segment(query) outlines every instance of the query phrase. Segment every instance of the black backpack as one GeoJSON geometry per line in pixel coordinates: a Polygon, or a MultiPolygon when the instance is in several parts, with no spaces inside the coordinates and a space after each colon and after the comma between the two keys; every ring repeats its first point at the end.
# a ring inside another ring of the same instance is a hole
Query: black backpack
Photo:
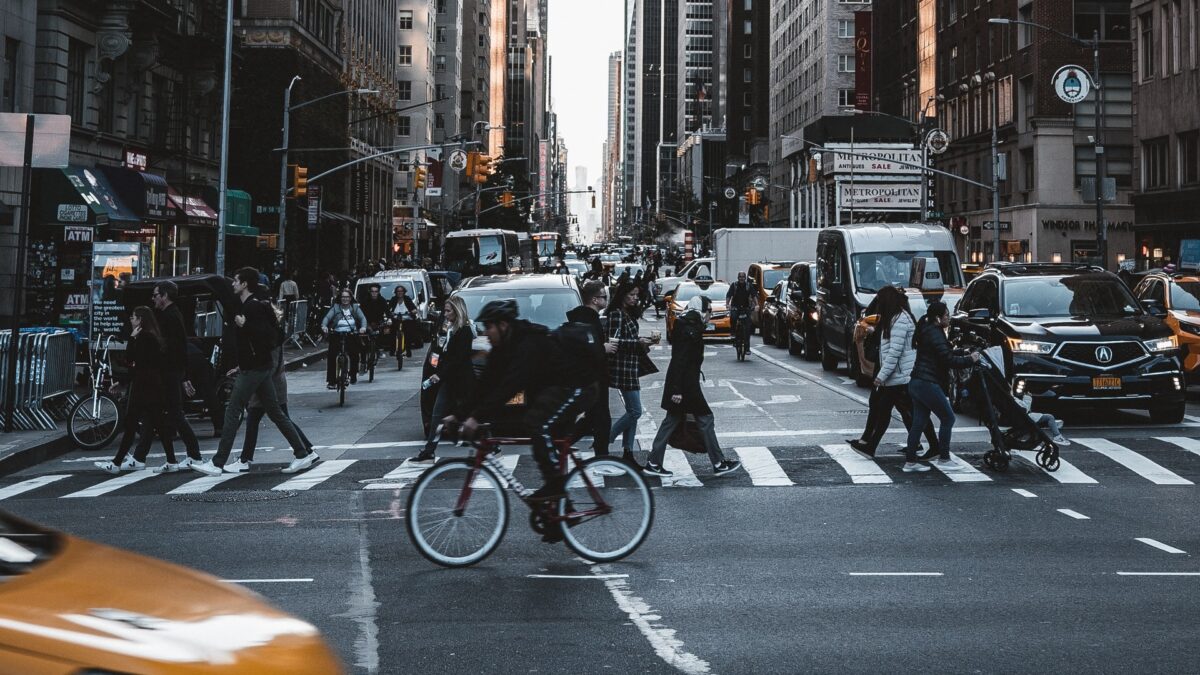
{"type": "Polygon", "coordinates": [[[561,357],[560,369],[565,383],[572,386],[586,386],[600,380],[605,362],[603,355],[603,345],[598,341],[592,325],[582,322],[567,321],[549,333],[551,339],[558,347],[561,357]]]}

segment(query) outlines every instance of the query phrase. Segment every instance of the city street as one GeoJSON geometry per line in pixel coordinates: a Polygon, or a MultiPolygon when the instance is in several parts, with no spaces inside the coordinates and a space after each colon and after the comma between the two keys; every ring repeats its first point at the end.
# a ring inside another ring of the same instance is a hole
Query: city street
{"type": "MultiPolygon", "coordinates": [[[[494,555],[472,569],[444,570],[422,559],[409,541],[402,519],[408,485],[420,472],[403,464],[420,446],[419,370],[411,363],[398,373],[384,360],[375,382],[351,387],[344,410],[325,388],[321,364],[289,375],[290,408],[325,460],[309,472],[287,477],[278,472],[291,455],[275,429],[264,427],[257,462],[248,475],[126,473],[113,479],[91,467],[107,453],[75,453],[0,480],[3,509],[86,538],[191,566],[253,590],[319,627],[352,673],[575,672],[1014,672],[1019,671],[1186,672],[1200,659],[1194,635],[1200,589],[1200,530],[1195,526],[1200,476],[1200,406],[1191,405],[1183,425],[1156,428],[1139,413],[1068,416],[1062,467],[1053,475],[1020,458],[1002,475],[982,467],[988,438],[975,419],[960,419],[954,443],[959,468],[911,475],[900,471],[903,426],[895,420],[875,463],[847,450],[844,439],[857,437],[865,418],[865,389],[756,338],[753,356],[740,364],[724,340],[706,348],[705,384],[726,456],[741,458],[747,470],[715,479],[704,457],[669,451],[670,480],[651,478],[658,512],[648,540],[632,557],[614,564],[588,565],[563,546],[540,543],[515,499],[507,535],[494,555]]],[[[642,381],[646,413],[638,427],[639,460],[654,436],[669,346],[651,352],[661,372],[642,381]]],[[[528,449],[507,450],[522,482],[539,484],[528,449]]],[[[647,320],[642,335],[663,322],[647,320]]]]}

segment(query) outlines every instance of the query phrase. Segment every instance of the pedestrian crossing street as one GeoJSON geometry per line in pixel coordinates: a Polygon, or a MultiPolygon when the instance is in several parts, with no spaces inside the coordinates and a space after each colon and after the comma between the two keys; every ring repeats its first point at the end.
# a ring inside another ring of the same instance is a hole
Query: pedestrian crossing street
{"type": "MultiPolygon", "coordinates": [[[[647,477],[651,486],[663,489],[717,487],[807,487],[956,484],[991,484],[1017,488],[1042,485],[1193,486],[1200,481],[1200,439],[1184,437],[1157,437],[1124,444],[1102,438],[1074,438],[1074,444],[1061,452],[1061,467],[1053,473],[1037,467],[1033,452],[1016,451],[1008,472],[998,473],[983,468],[982,456],[989,446],[983,443],[962,444],[952,467],[936,466],[927,473],[903,473],[903,459],[894,446],[884,446],[874,461],[841,444],[778,447],[744,446],[725,448],[726,456],[741,459],[745,470],[715,479],[706,457],[670,449],[663,465],[675,474],[667,478],[647,477]]],[[[210,477],[190,472],[167,474],[139,471],[112,476],[88,469],[25,477],[11,477],[0,481],[0,500],[61,498],[74,499],[159,495],[174,496],[237,491],[396,490],[410,486],[427,467],[396,459],[333,459],[320,462],[310,471],[295,475],[282,475],[277,464],[256,466],[251,472],[210,477]]],[[[498,459],[525,485],[539,485],[540,478],[530,455],[507,452],[498,459]]]]}

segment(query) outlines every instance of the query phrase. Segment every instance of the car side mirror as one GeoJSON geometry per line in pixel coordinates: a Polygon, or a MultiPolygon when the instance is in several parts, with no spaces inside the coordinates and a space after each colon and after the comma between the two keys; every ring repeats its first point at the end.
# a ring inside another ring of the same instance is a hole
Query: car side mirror
{"type": "Polygon", "coordinates": [[[993,318],[990,309],[986,308],[980,308],[968,311],[968,320],[972,322],[979,323],[988,322],[993,318]]]}

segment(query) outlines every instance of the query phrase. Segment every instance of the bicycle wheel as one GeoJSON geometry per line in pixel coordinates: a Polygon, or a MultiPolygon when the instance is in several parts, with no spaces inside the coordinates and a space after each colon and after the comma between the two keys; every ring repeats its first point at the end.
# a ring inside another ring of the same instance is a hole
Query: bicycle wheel
{"type": "Polygon", "coordinates": [[[560,523],[566,544],[579,555],[594,562],[609,562],[621,559],[633,553],[645,539],[651,528],[654,512],[653,496],[640,472],[623,462],[608,458],[593,458],[574,468],[568,475],[566,491],[568,496],[559,502],[559,515],[568,519],[560,523]],[[611,475],[599,475],[595,470],[602,465],[611,475]],[[582,475],[587,471],[587,479],[582,475]]]}
{"type": "Polygon", "coordinates": [[[402,371],[404,358],[405,342],[402,333],[399,332],[396,343],[396,351],[397,369],[402,371]]]}
{"type": "Polygon", "coordinates": [[[452,459],[440,462],[423,473],[413,486],[409,495],[405,520],[411,541],[421,554],[433,563],[448,567],[464,567],[480,562],[493,552],[502,539],[509,517],[508,502],[500,478],[487,465],[477,471],[469,460],[452,459]],[[464,509],[458,508],[468,480],[472,481],[464,509]]]}
{"type": "Polygon", "coordinates": [[[348,386],[349,360],[347,356],[340,354],[337,358],[337,384],[339,395],[339,406],[343,406],[345,400],[346,390],[348,386]]]}
{"type": "Polygon", "coordinates": [[[373,382],[378,355],[374,344],[370,344],[370,350],[367,356],[367,360],[368,382],[373,382]]]}
{"type": "Polygon", "coordinates": [[[92,451],[106,447],[119,433],[120,409],[116,402],[107,395],[95,393],[79,400],[72,406],[68,418],[68,433],[73,442],[82,449],[92,451]]]}

